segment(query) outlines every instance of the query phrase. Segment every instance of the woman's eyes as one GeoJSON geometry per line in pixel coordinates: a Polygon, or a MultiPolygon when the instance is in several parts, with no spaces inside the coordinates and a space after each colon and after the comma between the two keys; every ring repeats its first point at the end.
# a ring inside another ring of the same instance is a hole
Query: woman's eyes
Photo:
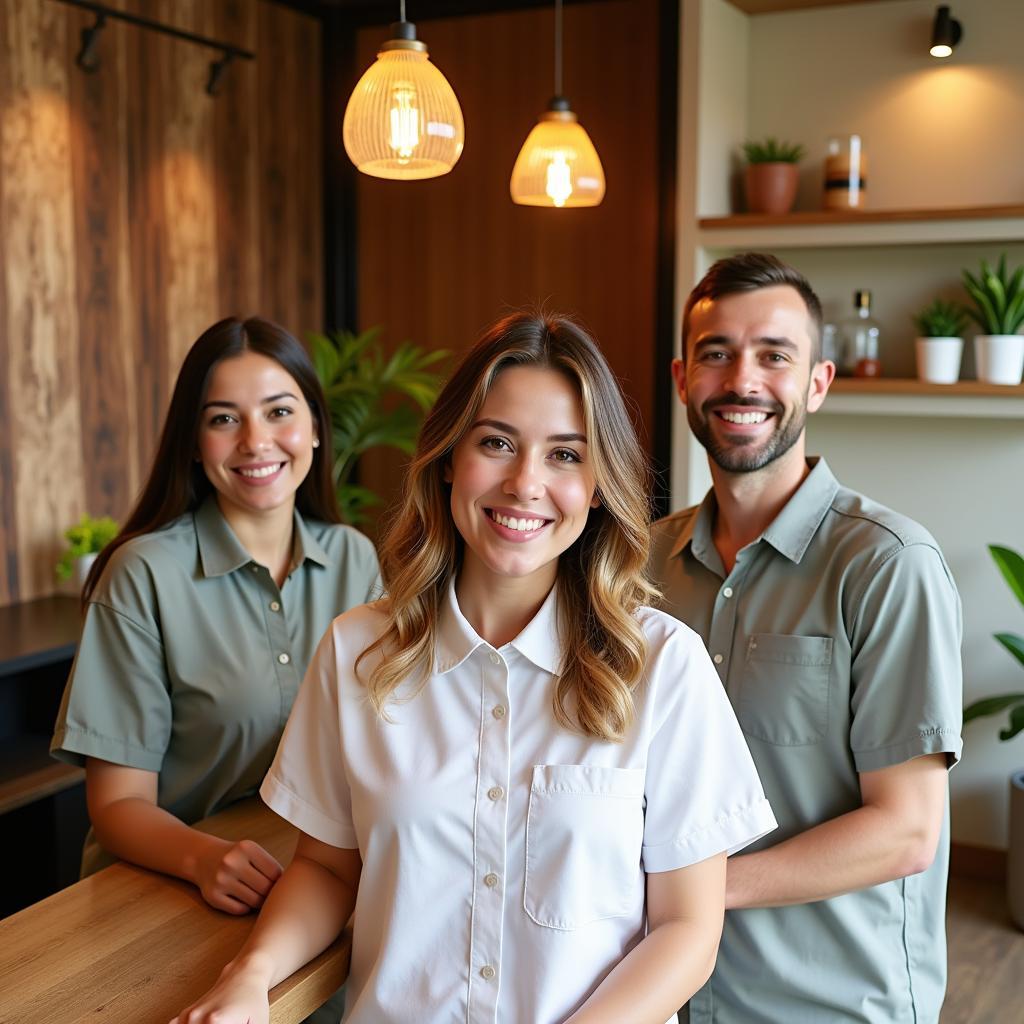
{"type": "Polygon", "coordinates": [[[488,436],[481,439],[480,446],[493,451],[512,451],[511,445],[505,438],[493,436],[488,436]]]}
{"type": "MultiPolygon", "coordinates": [[[[239,418],[232,414],[224,413],[219,413],[210,417],[208,425],[212,427],[219,427],[239,423],[239,418]]],[[[295,411],[292,407],[281,406],[271,408],[266,414],[268,419],[275,420],[284,419],[293,416],[295,411]]]]}
{"type": "Polygon", "coordinates": [[[571,449],[564,448],[560,448],[551,453],[551,457],[554,461],[565,463],[578,463],[582,462],[582,458],[578,453],[571,449]]]}
{"type": "MultiPolygon", "coordinates": [[[[489,436],[481,439],[480,446],[493,452],[506,453],[513,453],[513,446],[506,438],[498,436],[489,436]]],[[[557,463],[566,464],[580,463],[583,461],[580,454],[570,448],[557,448],[552,451],[548,457],[557,463]]]]}
{"type": "Polygon", "coordinates": [[[269,414],[272,418],[284,418],[292,415],[294,411],[291,407],[274,407],[269,414]]]}

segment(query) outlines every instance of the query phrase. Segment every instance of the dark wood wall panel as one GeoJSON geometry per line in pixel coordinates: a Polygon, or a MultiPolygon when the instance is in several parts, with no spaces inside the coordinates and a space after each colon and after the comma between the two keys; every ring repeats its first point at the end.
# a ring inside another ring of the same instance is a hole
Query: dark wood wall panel
{"type": "MultiPolygon", "coordinates": [[[[553,93],[553,14],[550,8],[421,22],[418,33],[458,94],[466,122],[466,145],[461,159],[449,176],[406,184],[358,176],[358,316],[360,327],[384,324],[387,338],[461,350],[471,344],[482,328],[509,309],[543,303],[553,310],[572,313],[593,331],[635,405],[640,428],[647,436],[652,421],[656,309],[657,204],[658,6],[656,0],[611,0],[565,7],[564,91],[599,152],[607,178],[606,199],[598,208],[561,210],[518,207],[509,198],[509,180],[517,152],[553,93]]],[[[379,455],[362,468],[366,484],[393,495],[401,460],[379,455]]],[[[386,29],[363,29],[358,40],[360,69],[370,64],[386,29]]]]}
{"type": "Polygon", "coordinates": [[[319,23],[307,16],[261,0],[122,0],[112,5],[256,51],[257,60],[233,62],[216,99],[204,92],[212,51],[111,21],[101,35],[99,72],[88,76],[74,65],[81,30],[93,16],[55,3],[0,0],[0,549],[0,605],[55,592],[54,568],[64,528],[85,513],[124,517],[149,466],[180,358],[200,331],[222,315],[257,313],[272,317],[299,334],[320,326],[323,305],[321,221],[319,23]]]}

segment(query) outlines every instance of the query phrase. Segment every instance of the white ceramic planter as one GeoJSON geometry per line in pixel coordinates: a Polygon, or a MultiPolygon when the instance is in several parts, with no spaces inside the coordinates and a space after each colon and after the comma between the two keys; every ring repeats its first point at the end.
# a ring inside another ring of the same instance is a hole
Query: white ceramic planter
{"type": "Polygon", "coordinates": [[[920,381],[939,384],[952,384],[958,381],[964,341],[958,337],[917,337],[916,344],[917,374],[920,381]]]}
{"type": "Polygon", "coordinates": [[[978,380],[987,383],[1009,385],[1019,385],[1024,375],[1024,335],[978,335],[975,339],[975,356],[978,380]]]}
{"type": "Polygon", "coordinates": [[[89,554],[80,556],[75,560],[74,565],[72,579],[75,592],[81,592],[86,580],[88,574],[97,557],[97,553],[91,553],[89,554]]]}

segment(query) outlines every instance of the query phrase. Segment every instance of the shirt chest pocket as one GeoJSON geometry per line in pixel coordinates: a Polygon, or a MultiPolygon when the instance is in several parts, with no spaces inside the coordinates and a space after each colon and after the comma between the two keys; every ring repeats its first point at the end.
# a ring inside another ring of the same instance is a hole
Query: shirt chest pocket
{"type": "Polygon", "coordinates": [[[643,878],[642,866],[644,770],[581,765],[534,765],[527,822],[524,909],[531,919],[541,926],[563,930],[573,930],[598,920],[633,914],[643,903],[643,878]]]}
{"type": "Polygon", "coordinates": [[[755,634],[750,637],[737,711],[737,716],[745,733],[772,744],[783,746],[809,745],[819,742],[827,733],[833,638],[771,634],[755,634]]]}

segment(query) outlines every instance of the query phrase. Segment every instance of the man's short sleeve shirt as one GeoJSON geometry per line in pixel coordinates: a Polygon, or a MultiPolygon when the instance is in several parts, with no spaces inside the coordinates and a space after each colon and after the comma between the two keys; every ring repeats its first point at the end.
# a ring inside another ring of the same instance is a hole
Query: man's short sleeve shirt
{"type": "MultiPolygon", "coordinates": [[[[919,525],[839,485],[823,460],[811,460],[812,468],[799,490],[760,538],[740,551],[728,575],[712,542],[713,493],[700,505],[657,523],[651,570],[663,590],[663,607],[701,634],[736,712],[780,827],[757,845],[766,847],[860,806],[859,773],[892,766],[921,755],[943,752],[953,764],[961,754],[961,606],[951,575],[933,538],[919,525]]],[[[944,907],[948,852],[948,822],[934,863],[926,872],[826,901],[782,908],[729,911],[715,975],[689,1004],[692,1024],[764,1024],[833,1021],[936,1021],[945,986],[944,907]]]]}

